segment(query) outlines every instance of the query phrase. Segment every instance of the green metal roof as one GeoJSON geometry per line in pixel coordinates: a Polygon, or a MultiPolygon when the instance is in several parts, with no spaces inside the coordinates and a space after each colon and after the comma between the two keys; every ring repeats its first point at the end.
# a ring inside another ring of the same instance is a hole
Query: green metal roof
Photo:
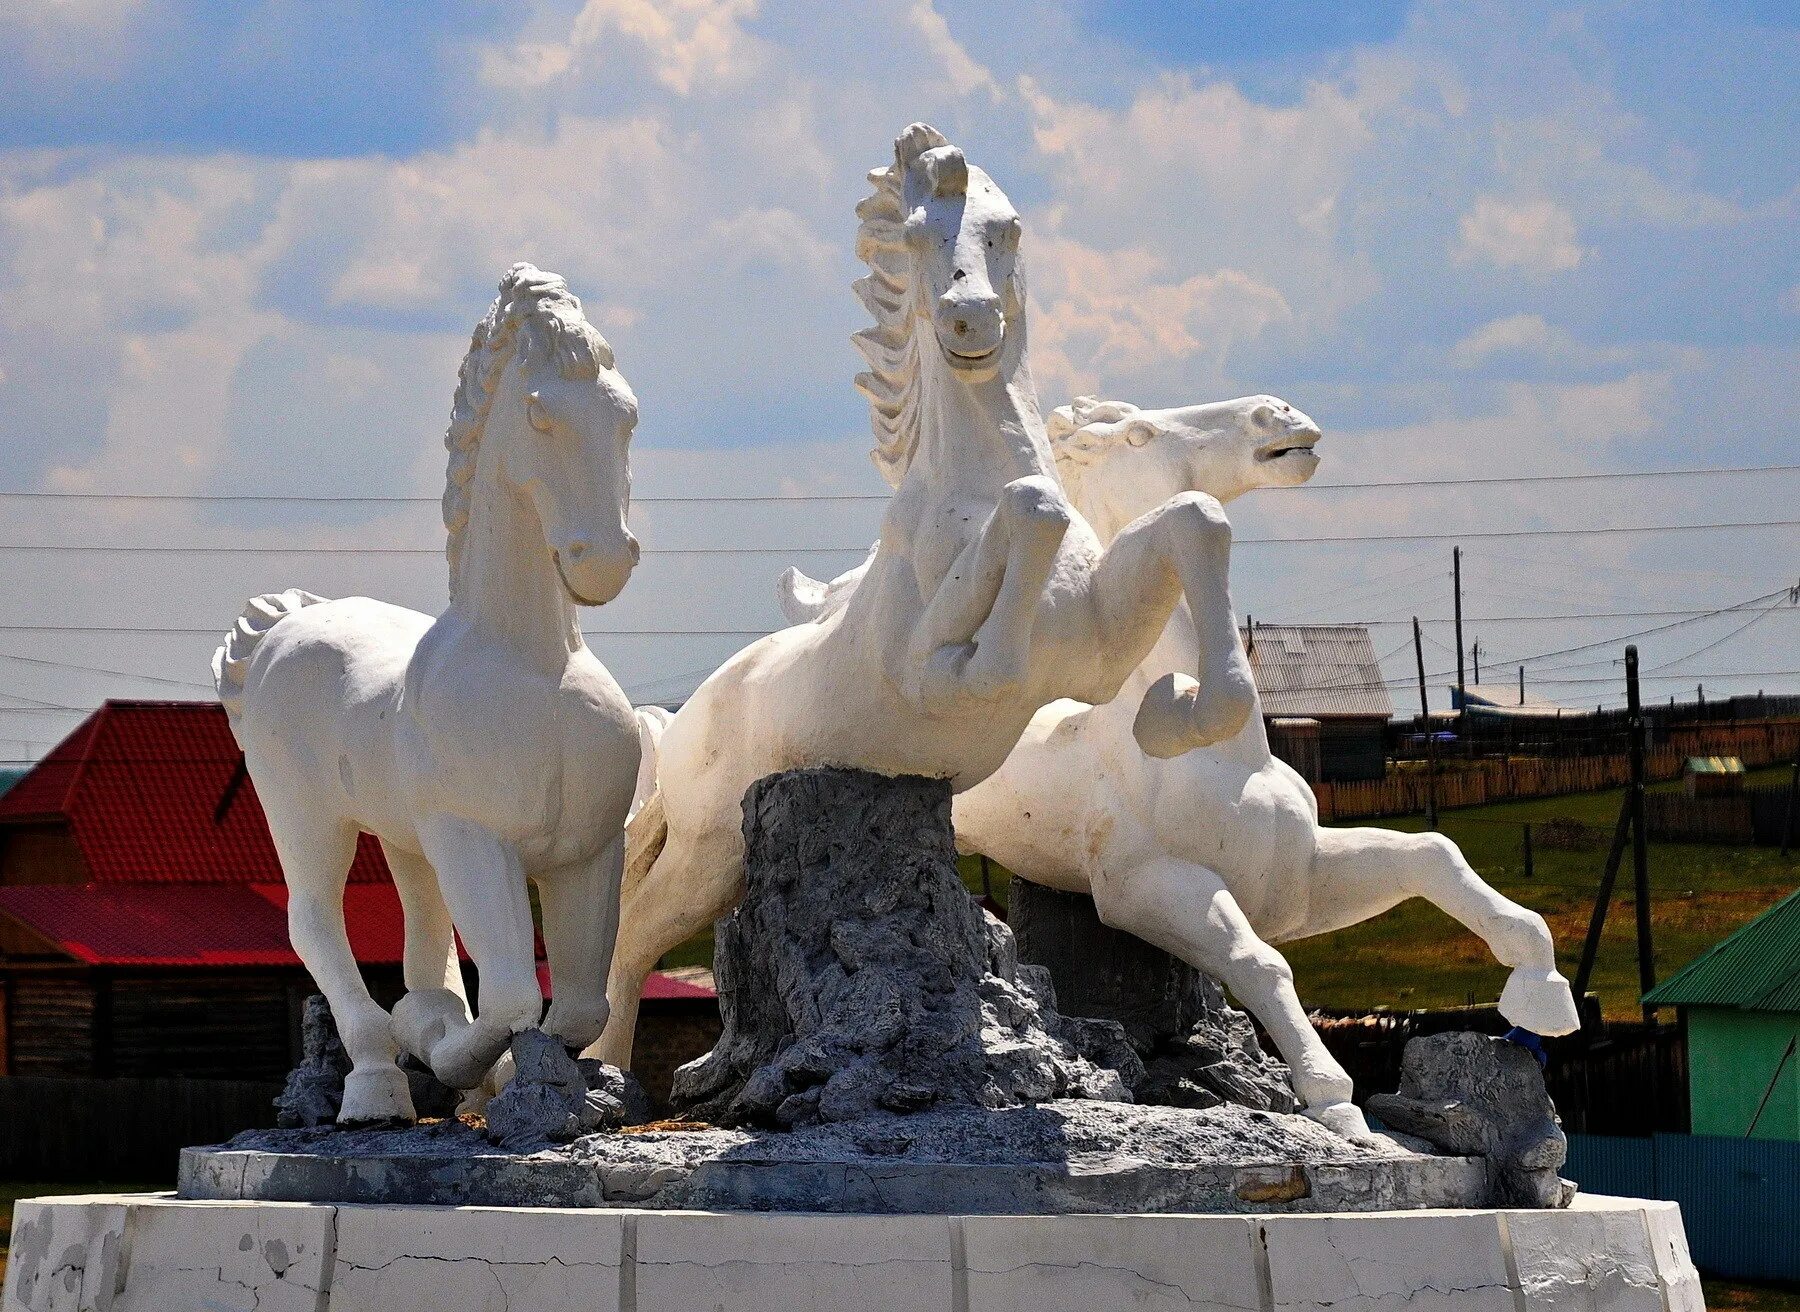
{"type": "Polygon", "coordinates": [[[1767,1011],[1800,1012],[1800,890],[1715,945],[1649,993],[1642,1000],[1652,1005],[1733,1007],[1767,1011]]]}

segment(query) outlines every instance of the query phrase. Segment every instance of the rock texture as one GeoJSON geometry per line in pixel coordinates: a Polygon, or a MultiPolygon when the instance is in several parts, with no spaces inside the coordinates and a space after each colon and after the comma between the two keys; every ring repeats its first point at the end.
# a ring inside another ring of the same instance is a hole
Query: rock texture
{"type": "Polygon", "coordinates": [[[649,1119],[648,1099],[630,1075],[596,1061],[578,1061],[553,1037],[535,1028],[514,1034],[510,1049],[516,1070],[509,1084],[486,1105],[487,1136],[495,1143],[511,1151],[530,1152],[553,1143],[568,1142],[583,1134],[649,1119]]]}
{"type": "Polygon", "coordinates": [[[956,873],[948,782],[815,766],[762,778],[745,795],[746,894],[739,908],[719,923],[714,961],[725,1032],[712,1053],[676,1073],[672,1100],[710,1122],[788,1127],[855,1120],[872,1114],[960,1106],[1003,1108],[1068,1097],[1128,1101],[1131,1077],[1083,1057],[1077,1042],[1131,1064],[1123,1036],[1101,1021],[1066,1027],[1056,1011],[1046,972],[1019,967],[1010,931],[974,905],[956,873]]]}
{"type": "Polygon", "coordinates": [[[184,1198],[506,1206],[637,1207],[892,1215],[926,1213],[1314,1212],[1481,1205],[1489,1184],[1481,1161],[1414,1154],[1388,1142],[1348,1143],[1305,1117],[1255,1112],[1227,1105],[1201,1111],[1088,1100],[1061,1100],[1033,1106],[992,1109],[962,1106],[779,1131],[682,1126],[594,1134],[527,1152],[498,1149],[475,1127],[457,1120],[391,1130],[249,1131],[223,1146],[184,1152],[179,1187],[184,1198]]]}
{"type": "Polygon", "coordinates": [[[1445,1152],[1482,1157],[1488,1169],[1492,1205],[1549,1208],[1568,1207],[1576,1186],[1557,1174],[1566,1159],[1567,1143],[1536,1059],[1524,1048],[1508,1040],[1461,1031],[1411,1039],[1403,1053],[1401,1086],[1398,1093],[1371,1096],[1368,1109],[1393,1129],[1424,1139],[1445,1152]]]}
{"type": "Polygon", "coordinates": [[[330,1008],[323,994],[313,994],[304,999],[302,1015],[302,1059],[289,1074],[282,1092],[275,1099],[278,1126],[290,1129],[334,1124],[341,1106],[345,1079],[350,1069],[350,1060],[340,1040],[330,1008]]]}
{"type": "Polygon", "coordinates": [[[1048,969],[1060,1009],[1068,1016],[1118,1022],[1142,1064],[1143,1074],[1129,1085],[1137,1102],[1195,1108],[1228,1103],[1259,1110],[1290,1112],[1297,1107],[1286,1064],[1264,1052],[1249,1016],[1226,1003],[1222,988],[1214,979],[1132,935],[1105,925],[1096,914],[1091,896],[1048,889],[1015,877],[1010,886],[1009,924],[1017,939],[1019,960],[1048,969]]]}

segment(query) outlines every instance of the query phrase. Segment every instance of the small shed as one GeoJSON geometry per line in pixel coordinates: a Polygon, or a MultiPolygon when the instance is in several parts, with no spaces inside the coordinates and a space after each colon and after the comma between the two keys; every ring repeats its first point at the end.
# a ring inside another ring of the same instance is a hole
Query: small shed
{"type": "Polygon", "coordinates": [[[1646,1004],[1679,1007],[1686,1027],[1693,1134],[1744,1137],[1754,1124],[1754,1137],[1800,1141],[1800,894],[1799,890],[1717,944],[1644,997],[1646,1004]]]}
{"type": "Polygon", "coordinates": [[[1735,756],[1686,757],[1683,768],[1683,778],[1686,795],[1691,798],[1730,796],[1739,796],[1743,794],[1746,770],[1742,760],[1735,756]]]}
{"type": "Polygon", "coordinates": [[[1308,720],[1317,722],[1317,775],[1309,777],[1328,782],[1379,779],[1385,775],[1384,729],[1395,711],[1367,628],[1359,625],[1274,625],[1255,623],[1241,634],[1256,682],[1266,723],[1272,730],[1272,746],[1294,736],[1281,721],[1308,720]]]}

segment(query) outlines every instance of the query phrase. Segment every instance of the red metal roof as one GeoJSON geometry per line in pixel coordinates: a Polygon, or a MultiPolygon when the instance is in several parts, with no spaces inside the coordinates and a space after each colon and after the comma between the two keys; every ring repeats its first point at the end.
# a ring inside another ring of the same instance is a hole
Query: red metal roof
{"type": "MultiPolygon", "coordinates": [[[[74,959],[88,965],[166,967],[291,967],[301,965],[288,943],[285,909],[289,895],[285,885],[180,885],[144,884],[0,886],[0,913],[25,925],[74,959]]],[[[402,910],[392,884],[367,884],[346,888],[345,919],[355,957],[365,964],[399,964],[404,944],[402,910]]],[[[658,973],[649,976],[643,996],[647,999],[709,999],[714,991],[658,973]]],[[[550,991],[547,964],[539,962],[538,976],[547,996],[550,991]]]]}
{"type": "MultiPolygon", "coordinates": [[[[67,823],[95,882],[239,883],[276,884],[283,878],[253,783],[243,779],[216,824],[214,819],[242,760],[222,707],[212,702],[107,701],[0,799],[0,824],[55,821],[67,823]]],[[[377,841],[363,834],[350,875],[351,883],[387,882],[389,876],[377,841]]]]}

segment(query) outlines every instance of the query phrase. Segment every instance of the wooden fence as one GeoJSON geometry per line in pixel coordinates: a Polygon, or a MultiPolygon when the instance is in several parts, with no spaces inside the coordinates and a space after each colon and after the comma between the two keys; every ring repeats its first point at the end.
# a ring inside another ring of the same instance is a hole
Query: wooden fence
{"type": "MultiPolygon", "coordinates": [[[[1628,757],[1617,755],[1577,757],[1490,758],[1446,762],[1432,780],[1425,769],[1413,769],[1378,780],[1314,784],[1322,819],[1329,821],[1418,814],[1425,812],[1428,793],[1434,786],[1439,810],[1497,802],[1587,792],[1623,786],[1629,779],[1628,757]]],[[[1689,756],[1738,756],[1749,768],[1793,761],[1800,750],[1800,718],[1757,722],[1674,726],[1646,754],[1646,772],[1652,781],[1678,778],[1689,756]]]]}
{"type": "Polygon", "coordinates": [[[173,1184],[180,1148],[224,1141],[242,1130],[274,1125],[273,1099],[281,1086],[261,1083],[187,1079],[115,1079],[0,1076],[0,1176],[14,1180],[173,1184]]]}
{"type": "Polygon", "coordinates": [[[1653,793],[1646,796],[1646,819],[1649,837],[1658,841],[1744,845],[1779,846],[1786,842],[1800,846],[1800,807],[1794,803],[1792,784],[1784,783],[1747,788],[1741,794],[1729,796],[1689,797],[1682,793],[1653,793]]]}

